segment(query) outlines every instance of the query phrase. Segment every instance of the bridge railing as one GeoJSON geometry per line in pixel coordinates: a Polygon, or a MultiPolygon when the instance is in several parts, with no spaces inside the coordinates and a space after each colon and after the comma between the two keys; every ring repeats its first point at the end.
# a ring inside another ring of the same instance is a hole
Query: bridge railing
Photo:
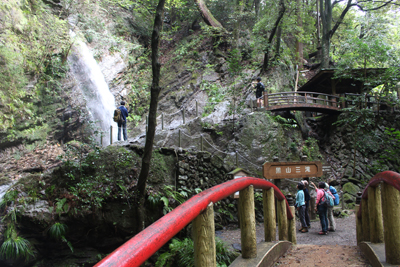
{"type": "Polygon", "coordinates": [[[300,92],[282,92],[269,94],[267,93],[264,94],[264,107],[268,108],[272,106],[293,105],[321,105],[335,108],[340,107],[339,96],[332,95],[314,92],[298,91],[300,92]]]}
{"type": "Polygon", "coordinates": [[[400,174],[392,171],[386,171],[377,174],[371,179],[362,193],[360,205],[356,205],[356,209],[357,215],[356,219],[357,237],[357,242],[359,245],[364,241],[374,243],[385,243],[385,249],[386,263],[400,265],[400,178],[400,174]]]}
{"type": "Polygon", "coordinates": [[[355,106],[360,108],[364,108],[371,109],[378,112],[382,110],[388,110],[394,112],[398,107],[398,100],[388,97],[376,95],[364,94],[357,94],[345,93],[344,98],[342,105],[345,109],[352,106],[355,106]]]}
{"type": "Polygon", "coordinates": [[[289,207],[287,200],[280,190],[273,184],[263,179],[248,177],[237,178],[208,189],[194,196],[132,238],[94,266],[98,267],[115,266],[122,267],[139,266],[143,263],[189,223],[193,221],[194,252],[195,266],[216,266],[215,237],[213,204],[239,191],[239,217],[241,228],[242,258],[253,258],[257,256],[256,243],[254,196],[254,188],[258,188],[263,190],[265,242],[276,241],[276,230],[275,199],[277,199],[277,204],[279,220],[279,240],[286,240],[296,243],[296,233],[293,206],[289,207]]]}

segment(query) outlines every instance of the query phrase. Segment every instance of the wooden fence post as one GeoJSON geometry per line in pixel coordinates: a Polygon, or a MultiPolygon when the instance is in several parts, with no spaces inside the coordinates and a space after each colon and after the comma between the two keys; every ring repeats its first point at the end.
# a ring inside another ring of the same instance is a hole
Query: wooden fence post
{"type": "Polygon", "coordinates": [[[215,233],[214,216],[213,203],[211,202],[206,209],[198,216],[194,219],[192,224],[193,230],[194,256],[194,267],[216,267],[216,256],[215,233]]]}
{"type": "Polygon", "coordinates": [[[269,242],[276,241],[276,221],[275,204],[274,189],[271,187],[269,190],[263,189],[263,200],[264,222],[264,226],[265,242],[269,242]]]}
{"type": "Polygon", "coordinates": [[[240,220],[241,236],[242,258],[255,258],[257,255],[256,239],[255,218],[254,193],[253,185],[252,185],[240,191],[239,196],[239,204],[240,220]]]}
{"type": "Polygon", "coordinates": [[[375,187],[368,186],[368,209],[369,213],[370,235],[370,239],[371,243],[381,243],[384,241],[383,224],[382,218],[383,218],[382,214],[381,191],[379,186],[375,187]]]}
{"type": "MultiPolygon", "coordinates": [[[[292,242],[293,244],[297,244],[296,229],[296,223],[295,216],[290,220],[288,222],[288,241],[292,242]]],[[[290,194],[286,195],[286,199],[288,202],[290,210],[293,215],[295,215],[295,211],[294,202],[295,202],[291,194],[289,193],[290,194]]]]}
{"type": "Polygon", "coordinates": [[[384,231],[385,248],[386,262],[390,264],[399,265],[400,263],[400,255],[399,251],[400,245],[400,211],[399,207],[400,199],[400,192],[395,188],[387,183],[383,183],[382,188],[382,203],[384,231]]]}
{"type": "Polygon", "coordinates": [[[370,241],[370,228],[369,221],[368,204],[368,200],[366,199],[362,199],[361,202],[362,223],[363,239],[363,241],[370,241]]]}
{"type": "Polygon", "coordinates": [[[278,221],[279,223],[278,228],[279,236],[279,240],[288,240],[288,222],[287,218],[286,201],[285,199],[281,200],[278,200],[278,215],[279,219],[278,221]]]}

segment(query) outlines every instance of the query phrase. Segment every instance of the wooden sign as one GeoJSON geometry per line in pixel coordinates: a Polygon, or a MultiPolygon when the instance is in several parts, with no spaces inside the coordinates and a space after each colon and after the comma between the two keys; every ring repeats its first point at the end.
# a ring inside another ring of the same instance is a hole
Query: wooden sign
{"type": "Polygon", "coordinates": [[[271,179],[297,178],[316,177],[321,177],[323,173],[322,170],[322,165],[320,161],[315,161],[313,162],[268,162],[263,165],[263,172],[264,178],[271,179]]]}

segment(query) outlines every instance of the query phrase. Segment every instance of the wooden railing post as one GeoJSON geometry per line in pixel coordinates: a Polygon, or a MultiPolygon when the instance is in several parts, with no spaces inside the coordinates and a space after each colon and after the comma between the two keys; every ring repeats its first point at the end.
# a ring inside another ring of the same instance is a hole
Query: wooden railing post
{"type": "Polygon", "coordinates": [[[264,102],[263,100],[264,104],[264,108],[268,108],[267,107],[268,96],[266,91],[263,92],[263,96],[264,100],[263,98],[264,102]]]}
{"type": "Polygon", "coordinates": [[[357,246],[361,242],[363,241],[362,224],[362,218],[359,218],[358,216],[358,212],[360,208],[361,198],[362,193],[360,192],[357,193],[355,209],[356,219],[356,232],[357,246]]]}
{"type": "Polygon", "coordinates": [[[265,242],[269,242],[276,241],[276,221],[275,204],[274,189],[271,187],[269,190],[263,189],[263,199],[264,221],[264,226],[265,242]]]}
{"type": "Polygon", "coordinates": [[[363,240],[364,241],[370,241],[370,230],[369,221],[368,204],[368,200],[366,199],[362,199],[361,202],[361,206],[362,222],[363,240]]]}
{"type": "Polygon", "coordinates": [[[239,196],[239,206],[240,218],[241,237],[242,257],[245,258],[255,258],[257,255],[256,239],[255,218],[254,194],[254,190],[252,185],[240,191],[239,196]]]}
{"type": "Polygon", "coordinates": [[[368,207],[369,215],[370,235],[370,239],[371,243],[382,243],[384,240],[382,214],[381,191],[379,186],[375,187],[369,186],[368,189],[368,207]]]}
{"type": "Polygon", "coordinates": [[[192,224],[193,230],[194,256],[194,267],[216,267],[216,256],[215,235],[214,214],[213,207],[213,203],[211,202],[206,209],[198,216],[194,219],[192,224]]]}
{"type": "MultiPolygon", "coordinates": [[[[288,241],[292,242],[293,244],[297,244],[296,229],[296,222],[295,217],[290,220],[288,220],[288,241]]],[[[293,215],[295,214],[294,200],[291,194],[289,193],[290,194],[286,195],[286,198],[288,202],[290,210],[293,215]]]]}
{"type": "Polygon", "coordinates": [[[286,201],[285,199],[281,200],[278,200],[278,224],[279,240],[288,240],[288,222],[287,218],[286,201]]]}
{"type": "Polygon", "coordinates": [[[400,192],[395,188],[387,183],[383,183],[382,188],[382,203],[384,231],[385,248],[386,262],[390,264],[399,265],[400,263],[400,255],[399,251],[400,245],[400,211],[399,207],[400,199],[400,192]]]}

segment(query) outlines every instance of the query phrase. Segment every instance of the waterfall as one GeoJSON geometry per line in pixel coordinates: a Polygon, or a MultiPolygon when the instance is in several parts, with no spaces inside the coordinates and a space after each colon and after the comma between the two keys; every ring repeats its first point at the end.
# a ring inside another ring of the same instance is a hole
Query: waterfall
{"type": "MultiPolygon", "coordinates": [[[[77,41],[74,46],[71,54],[69,55],[68,60],[71,71],[78,84],[77,85],[80,89],[86,101],[86,105],[92,118],[103,133],[103,146],[110,145],[110,126],[115,124],[112,119],[115,108],[115,101],[114,97],[110,91],[98,64],[97,63],[87,45],[81,41],[77,41]]],[[[113,133],[113,140],[116,140],[117,131],[114,126],[113,133]]],[[[100,143],[100,134],[95,136],[96,140],[100,143]]],[[[75,34],[71,33],[72,37],[75,34]]]]}

